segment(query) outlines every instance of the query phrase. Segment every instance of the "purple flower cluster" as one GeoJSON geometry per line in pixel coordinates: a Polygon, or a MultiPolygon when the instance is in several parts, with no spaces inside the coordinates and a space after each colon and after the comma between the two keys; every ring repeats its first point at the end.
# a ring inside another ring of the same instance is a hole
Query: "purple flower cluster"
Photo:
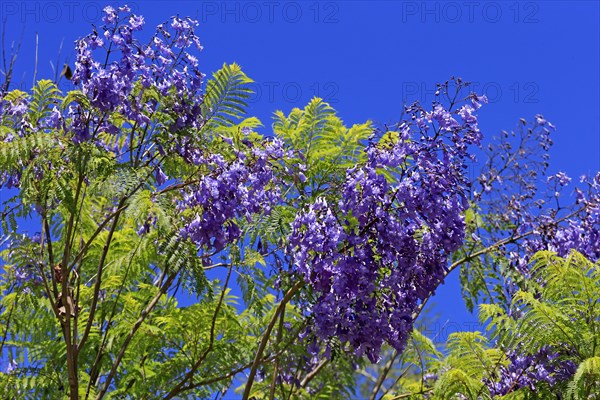
{"type": "Polygon", "coordinates": [[[254,145],[247,154],[236,150],[236,160],[228,161],[220,154],[203,155],[199,152],[195,152],[192,158],[195,164],[204,166],[208,170],[195,184],[188,186],[179,207],[182,210],[192,210],[196,212],[195,218],[185,224],[181,231],[182,236],[190,239],[199,246],[211,247],[218,251],[222,250],[225,246],[240,237],[241,231],[235,219],[242,218],[250,219],[252,214],[263,212],[268,213],[272,205],[280,200],[280,187],[271,184],[275,182],[274,165],[285,155],[284,144],[280,139],[273,139],[262,148],[254,145]]]}
{"type": "Polygon", "coordinates": [[[11,374],[15,371],[16,371],[18,367],[18,364],[15,359],[11,360],[7,366],[6,370],[6,374],[10,375],[11,374]]]}
{"type": "Polygon", "coordinates": [[[28,264],[23,267],[17,267],[14,272],[17,285],[21,285],[28,282],[33,282],[40,283],[42,278],[39,278],[39,274],[37,270],[36,272],[34,265],[28,264]]]}
{"type": "MultiPolygon", "coordinates": [[[[139,157],[151,157],[156,153],[148,149],[160,149],[156,144],[173,142],[177,133],[189,128],[199,128],[205,124],[201,110],[203,100],[202,85],[204,76],[198,68],[198,60],[192,50],[202,50],[200,42],[194,31],[198,23],[188,18],[171,17],[168,23],[159,25],[155,33],[147,44],[142,44],[134,35],[143,28],[144,18],[131,14],[127,5],[116,9],[109,6],[104,9],[103,27],[76,41],[76,59],[72,81],[81,92],[71,92],[66,98],[70,102],[63,110],[51,104],[39,121],[30,121],[28,96],[17,97],[13,94],[9,101],[5,92],[0,99],[0,123],[12,128],[0,136],[3,141],[10,142],[18,136],[47,129],[61,130],[77,144],[91,142],[118,155],[126,154],[126,150],[134,148],[139,157]],[[141,138],[141,142],[129,143],[141,138]]],[[[20,165],[13,171],[0,172],[0,183],[8,188],[19,187],[22,172],[26,166],[20,165]]],[[[160,168],[157,172],[157,182],[166,179],[160,168]]]]}
{"type": "Polygon", "coordinates": [[[203,49],[193,29],[197,24],[195,20],[172,17],[170,24],[160,24],[149,44],[143,45],[134,38],[134,32],[142,29],[144,22],[142,17],[131,15],[124,23],[122,14],[130,11],[127,6],[116,9],[109,6],[104,9],[104,34],[95,32],[76,42],[77,58],[72,82],[78,85],[96,111],[92,113],[83,112],[77,105],[69,109],[70,124],[68,129],[73,132],[75,143],[91,139],[90,122],[99,127],[98,131],[118,135],[121,129],[107,116],[116,111],[138,126],[148,125],[157,111],[171,115],[172,120],[167,129],[174,131],[189,127],[199,127],[202,123],[200,108],[203,97],[199,95],[204,75],[198,69],[198,59],[187,50],[193,46],[199,50],[203,49]],[[164,96],[160,102],[156,96],[144,96],[144,90],[151,87],[157,88],[160,96],[164,96]],[[103,48],[102,62],[95,59],[93,52],[103,48]],[[116,54],[121,54],[119,59],[109,62],[116,54]]]}
{"type": "MultiPolygon", "coordinates": [[[[14,141],[17,137],[21,137],[25,136],[26,132],[31,131],[32,125],[29,120],[27,112],[29,105],[29,98],[21,96],[11,101],[6,99],[6,93],[2,93],[0,100],[0,125],[5,126],[9,125],[12,129],[5,134],[0,134],[0,140],[6,143],[14,141]]],[[[0,188],[5,186],[9,189],[20,186],[21,173],[24,168],[24,165],[18,165],[11,172],[6,171],[0,172],[0,188]]]]}
{"type": "Polygon", "coordinates": [[[561,360],[558,353],[553,351],[549,346],[545,346],[538,351],[535,355],[523,355],[513,351],[508,352],[507,355],[510,362],[508,366],[501,366],[498,379],[494,380],[487,380],[484,382],[493,396],[502,396],[522,388],[527,387],[534,392],[538,390],[540,383],[545,383],[553,387],[555,384],[568,381],[576,372],[577,366],[572,360],[561,360]]]}
{"type": "MultiPolygon", "coordinates": [[[[581,207],[582,211],[577,216],[577,218],[569,218],[566,224],[557,228],[555,233],[551,236],[552,240],[547,240],[549,249],[556,252],[560,256],[566,256],[571,249],[575,249],[581,253],[590,260],[594,262],[600,259],[600,173],[591,179],[585,176],[581,178],[581,182],[587,186],[587,192],[576,188],[576,194],[577,198],[576,207],[581,207]]],[[[562,186],[567,185],[569,178],[564,175],[556,176],[562,186]]]]}
{"type": "MultiPolygon", "coordinates": [[[[415,138],[410,123],[403,123],[399,128],[398,139],[391,145],[371,143],[367,150],[368,161],[347,171],[345,180],[339,188],[340,198],[336,201],[318,198],[295,218],[290,239],[290,253],[293,257],[295,270],[310,286],[316,298],[312,301],[307,300],[307,311],[313,315],[316,334],[322,339],[337,337],[343,342],[349,342],[358,355],[366,354],[373,363],[378,359],[381,346],[385,341],[400,351],[404,347],[413,325],[413,314],[419,303],[429,296],[443,280],[449,255],[462,244],[465,228],[463,213],[468,207],[466,196],[468,181],[465,175],[465,159],[470,157],[467,151],[468,144],[478,144],[481,136],[472,107],[460,109],[462,124],[439,103],[430,114],[417,105],[407,108],[421,135],[415,138]],[[435,133],[430,137],[426,133],[431,126],[435,133]],[[382,171],[386,171],[393,176],[387,180],[382,171]]],[[[483,98],[471,95],[473,103],[483,98]]]]}

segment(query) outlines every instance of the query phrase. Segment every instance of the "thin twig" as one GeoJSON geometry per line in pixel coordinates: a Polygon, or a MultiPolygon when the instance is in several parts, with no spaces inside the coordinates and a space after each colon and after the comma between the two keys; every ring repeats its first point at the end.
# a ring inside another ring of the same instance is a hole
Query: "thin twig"
{"type": "Polygon", "coordinates": [[[317,376],[320,371],[328,364],[330,360],[327,358],[325,358],[311,371],[307,374],[300,384],[301,387],[304,388],[308,385],[313,378],[317,376]]]}
{"type": "Polygon", "coordinates": [[[37,32],[36,31],[35,42],[35,59],[34,63],[33,80],[32,87],[35,87],[36,83],[37,74],[38,60],[39,39],[39,36],[37,32]]]}

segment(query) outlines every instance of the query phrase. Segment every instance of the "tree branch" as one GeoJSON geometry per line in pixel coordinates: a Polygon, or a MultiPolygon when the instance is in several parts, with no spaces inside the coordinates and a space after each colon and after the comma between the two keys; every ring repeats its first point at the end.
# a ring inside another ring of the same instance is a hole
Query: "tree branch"
{"type": "Polygon", "coordinates": [[[304,282],[300,280],[293,286],[289,290],[284,297],[277,308],[265,332],[257,350],[254,362],[251,367],[248,379],[243,395],[243,400],[248,400],[260,361],[263,352],[268,342],[272,330],[280,313],[295,294],[302,286],[304,282]]]}
{"type": "Polygon", "coordinates": [[[113,379],[125,353],[133,337],[147,317],[157,304],[159,300],[167,291],[177,274],[178,273],[173,273],[154,297],[144,310],[142,310],[141,315],[132,327],[120,349],[114,361],[110,371],[106,379],[102,388],[98,394],[95,400],[101,400],[105,395],[113,379]]]}

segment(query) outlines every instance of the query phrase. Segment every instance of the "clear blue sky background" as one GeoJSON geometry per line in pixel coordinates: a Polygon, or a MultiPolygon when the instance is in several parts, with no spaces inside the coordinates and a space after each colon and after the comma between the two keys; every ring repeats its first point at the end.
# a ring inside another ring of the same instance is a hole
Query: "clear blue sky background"
{"type": "MultiPolygon", "coordinates": [[[[149,37],[155,26],[174,14],[193,16],[201,22],[198,31],[205,48],[199,57],[205,73],[211,74],[225,62],[237,62],[256,83],[250,111],[265,123],[264,132],[268,134],[272,111],[304,106],[315,94],[332,103],[347,124],[358,123],[369,119],[381,123],[394,123],[400,115],[403,103],[418,100],[429,103],[436,84],[454,75],[476,83],[475,90],[488,96],[491,103],[481,111],[481,126],[488,139],[505,129],[512,129],[521,116],[529,120],[539,112],[558,127],[550,172],[564,171],[575,177],[600,170],[600,29],[599,1],[460,1],[456,2],[388,1],[149,1],[126,2],[147,20],[143,35],[149,37]]],[[[66,59],[74,63],[73,40],[90,32],[90,24],[101,25],[101,9],[107,4],[116,5],[125,3],[73,1],[5,1],[0,4],[0,21],[5,25],[6,45],[23,38],[15,73],[14,84],[27,90],[32,84],[35,55],[35,34],[39,33],[38,78],[53,78],[50,60],[55,64],[60,44],[64,41],[60,64],[66,59]]],[[[441,314],[440,323],[431,327],[429,334],[441,329],[441,340],[452,330],[471,328],[476,318],[468,314],[460,298],[457,278],[454,274],[437,293],[435,311],[441,314]]]]}

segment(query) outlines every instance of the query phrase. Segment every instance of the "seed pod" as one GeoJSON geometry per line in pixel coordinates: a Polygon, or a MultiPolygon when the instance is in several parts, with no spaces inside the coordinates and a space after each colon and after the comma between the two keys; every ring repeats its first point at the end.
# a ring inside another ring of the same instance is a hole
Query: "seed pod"
{"type": "Polygon", "coordinates": [[[64,76],[67,80],[71,80],[73,74],[71,69],[69,65],[65,63],[62,71],[60,75],[60,77],[64,76]]]}

